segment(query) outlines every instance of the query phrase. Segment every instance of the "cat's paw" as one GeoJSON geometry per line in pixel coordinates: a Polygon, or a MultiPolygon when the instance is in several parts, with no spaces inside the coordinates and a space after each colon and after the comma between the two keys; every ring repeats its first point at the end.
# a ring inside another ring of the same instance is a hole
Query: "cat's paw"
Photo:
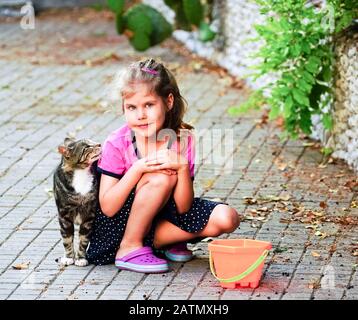
{"type": "Polygon", "coordinates": [[[84,258],[79,258],[81,259],[76,259],[75,261],[75,265],[78,266],[83,267],[88,265],[88,261],[84,258]]]}
{"type": "Polygon", "coordinates": [[[65,266],[72,265],[75,263],[74,259],[73,258],[63,257],[60,260],[60,264],[65,266]]]}

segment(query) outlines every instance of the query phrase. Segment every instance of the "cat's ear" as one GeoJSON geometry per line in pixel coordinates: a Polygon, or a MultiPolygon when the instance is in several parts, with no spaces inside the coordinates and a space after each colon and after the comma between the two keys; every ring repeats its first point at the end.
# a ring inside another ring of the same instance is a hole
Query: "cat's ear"
{"type": "Polygon", "coordinates": [[[63,145],[59,145],[61,146],[58,146],[58,152],[64,156],[65,157],[69,156],[68,155],[68,150],[66,146],[63,145]]]}
{"type": "Polygon", "coordinates": [[[74,139],[70,137],[66,137],[64,140],[64,145],[67,147],[70,143],[76,141],[74,139]]]}

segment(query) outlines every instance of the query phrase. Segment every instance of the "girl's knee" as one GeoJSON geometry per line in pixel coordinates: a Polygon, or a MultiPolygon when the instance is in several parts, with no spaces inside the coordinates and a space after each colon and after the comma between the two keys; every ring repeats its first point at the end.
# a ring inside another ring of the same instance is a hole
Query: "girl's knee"
{"type": "Polygon", "coordinates": [[[169,175],[162,173],[147,173],[146,175],[145,173],[147,179],[147,183],[149,183],[151,187],[158,188],[163,188],[167,189],[172,188],[174,187],[177,181],[177,176],[175,175],[169,175]]]}
{"type": "Polygon", "coordinates": [[[238,213],[235,209],[230,207],[227,205],[219,205],[213,210],[216,210],[215,223],[219,233],[229,233],[234,231],[239,226],[240,222],[240,217],[238,213]]]}

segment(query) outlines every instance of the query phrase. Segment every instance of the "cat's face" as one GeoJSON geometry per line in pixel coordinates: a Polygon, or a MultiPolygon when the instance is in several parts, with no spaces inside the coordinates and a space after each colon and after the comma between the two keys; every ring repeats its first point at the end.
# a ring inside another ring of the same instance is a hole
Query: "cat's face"
{"type": "Polygon", "coordinates": [[[58,147],[58,151],[62,154],[64,160],[67,167],[74,169],[84,169],[90,166],[95,161],[99,159],[101,154],[101,145],[88,139],[74,140],[70,138],[65,138],[64,144],[58,147]]]}

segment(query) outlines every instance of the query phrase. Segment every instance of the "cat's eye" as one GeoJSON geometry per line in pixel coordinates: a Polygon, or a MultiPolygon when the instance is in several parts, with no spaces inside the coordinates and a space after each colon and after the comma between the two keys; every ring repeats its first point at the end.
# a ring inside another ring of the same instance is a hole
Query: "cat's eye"
{"type": "Polygon", "coordinates": [[[82,149],[82,152],[79,158],[79,160],[80,162],[85,160],[88,154],[86,151],[87,151],[88,147],[86,147],[82,149]]]}

